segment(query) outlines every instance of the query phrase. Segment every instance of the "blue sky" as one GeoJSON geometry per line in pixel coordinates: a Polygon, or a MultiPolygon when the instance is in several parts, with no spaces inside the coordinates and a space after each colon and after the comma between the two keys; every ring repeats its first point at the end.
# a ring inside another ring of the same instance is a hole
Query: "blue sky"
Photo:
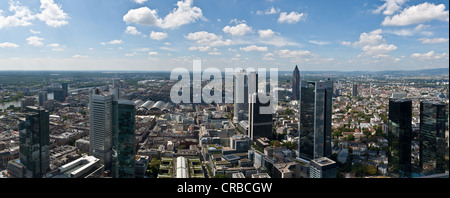
{"type": "Polygon", "coordinates": [[[108,0],[10,0],[0,2],[0,70],[170,70],[179,67],[192,69],[192,60],[201,59],[203,68],[214,67],[221,69],[238,67],[273,68],[289,71],[298,65],[301,70],[314,71],[327,70],[350,71],[366,71],[404,69],[409,70],[449,67],[449,0],[424,1],[412,0],[303,0],[108,0]]]}

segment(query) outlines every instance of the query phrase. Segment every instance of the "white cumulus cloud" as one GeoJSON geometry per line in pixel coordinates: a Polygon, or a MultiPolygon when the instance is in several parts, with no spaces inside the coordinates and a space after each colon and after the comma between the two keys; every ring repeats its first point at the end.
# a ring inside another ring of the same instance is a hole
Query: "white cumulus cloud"
{"type": "Polygon", "coordinates": [[[377,9],[372,12],[378,14],[379,14],[382,10],[384,15],[391,15],[395,13],[396,11],[400,10],[402,5],[409,0],[381,0],[387,2],[385,3],[377,8],[377,9]]]}
{"type": "Polygon", "coordinates": [[[273,30],[269,29],[265,30],[258,30],[258,34],[260,35],[260,38],[269,38],[274,36],[275,34],[275,32],[273,30]]]}
{"type": "Polygon", "coordinates": [[[427,44],[445,43],[449,41],[449,38],[420,38],[422,39],[418,39],[422,41],[422,43],[427,44]]]}
{"type": "Polygon", "coordinates": [[[359,57],[364,56],[381,57],[379,56],[382,55],[389,53],[398,49],[398,47],[392,44],[388,44],[381,34],[384,32],[380,29],[376,29],[371,32],[367,33],[365,32],[361,34],[359,40],[352,43],[353,42],[345,41],[340,44],[347,46],[352,46],[360,49],[365,53],[363,53],[357,56],[359,57]]]}
{"type": "Polygon", "coordinates": [[[278,22],[283,23],[293,24],[299,22],[302,18],[304,15],[304,13],[299,13],[294,11],[288,14],[286,13],[288,12],[281,12],[280,16],[278,20],[278,22]]]}
{"type": "Polygon", "coordinates": [[[436,5],[431,3],[426,2],[421,4],[413,6],[406,8],[399,13],[393,16],[387,16],[382,23],[383,26],[404,26],[412,24],[417,24],[422,23],[433,20],[437,20],[449,22],[449,10],[445,11],[445,5],[443,4],[436,5]]]}
{"type": "Polygon", "coordinates": [[[132,26],[128,26],[125,31],[125,33],[133,35],[139,35],[142,33],[140,32],[135,28],[137,27],[132,26]]]}
{"type": "Polygon", "coordinates": [[[127,24],[136,23],[134,24],[145,25],[157,25],[159,20],[157,14],[156,10],[151,10],[150,8],[146,7],[140,7],[142,8],[133,9],[129,10],[128,13],[123,16],[123,22],[124,20],[127,24]]]}
{"type": "Polygon", "coordinates": [[[235,26],[227,26],[223,28],[223,31],[226,33],[230,34],[234,36],[243,36],[248,33],[252,31],[252,28],[247,25],[248,24],[242,23],[235,26]]]}
{"type": "Polygon", "coordinates": [[[229,39],[225,40],[223,40],[222,36],[211,33],[204,31],[199,31],[201,32],[190,33],[186,36],[185,37],[186,39],[194,41],[201,45],[206,46],[228,46],[234,44],[234,42],[229,39]]]}
{"type": "Polygon", "coordinates": [[[178,8],[176,8],[170,13],[166,16],[159,26],[166,29],[169,28],[175,28],[188,24],[193,23],[200,19],[206,20],[206,18],[204,17],[201,9],[197,7],[193,6],[193,0],[185,0],[183,1],[178,1],[177,4],[178,8]]]}
{"type": "Polygon", "coordinates": [[[166,39],[168,36],[168,34],[164,32],[156,32],[152,31],[150,35],[150,37],[151,39],[160,41],[166,39]]]}
{"type": "Polygon", "coordinates": [[[148,1],[146,0],[133,0],[134,2],[139,4],[143,4],[148,1]]]}
{"type": "Polygon", "coordinates": [[[0,9],[0,29],[2,29],[6,27],[11,27],[28,26],[32,25],[31,21],[35,19],[35,15],[25,6],[20,6],[22,5],[18,2],[9,1],[9,11],[15,13],[12,15],[4,17],[0,9]]]}
{"type": "Polygon", "coordinates": [[[104,42],[99,43],[102,45],[108,45],[106,44],[114,45],[121,44],[125,43],[121,40],[114,40],[107,42],[106,43],[104,42]]]}
{"type": "Polygon", "coordinates": [[[5,43],[0,43],[0,47],[3,48],[17,48],[20,46],[18,45],[13,43],[7,42],[3,42],[5,43]]]}
{"type": "Polygon", "coordinates": [[[26,39],[29,45],[35,46],[37,47],[42,46],[44,45],[42,41],[43,40],[45,39],[36,36],[32,36],[30,37],[29,37],[26,39]]]}
{"type": "Polygon", "coordinates": [[[159,18],[156,10],[153,10],[147,7],[143,7],[129,10],[128,13],[123,16],[123,20],[128,24],[132,23],[141,25],[156,26],[166,29],[173,28],[177,28],[183,25],[193,23],[200,19],[206,20],[200,8],[193,6],[193,0],[186,0],[182,1],[177,1],[177,8],[175,8],[167,15],[163,18],[159,18]]]}
{"type": "Polygon", "coordinates": [[[7,27],[11,27],[28,26],[32,25],[32,20],[38,19],[46,23],[46,25],[53,27],[58,27],[69,24],[68,19],[69,19],[68,14],[63,11],[62,7],[54,2],[54,0],[40,0],[41,5],[40,6],[40,13],[34,14],[27,6],[22,6],[19,2],[15,2],[11,0],[9,3],[9,11],[15,14],[8,16],[3,16],[0,9],[0,29],[7,27]]]}
{"type": "Polygon", "coordinates": [[[192,47],[191,48],[190,46],[189,51],[198,51],[196,50],[203,52],[212,50],[211,49],[211,47],[207,46],[197,46],[199,47],[194,46],[192,47]]]}
{"type": "Polygon", "coordinates": [[[261,47],[254,45],[252,45],[250,46],[245,47],[239,49],[242,51],[249,52],[267,52],[268,50],[268,48],[266,47],[261,47]]]}
{"type": "Polygon", "coordinates": [[[445,53],[440,54],[436,54],[434,51],[430,51],[430,52],[422,54],[418,53],[415,53],[411,55],[411,59],[412,58],[420,60],[430,60],[449,59],[449,54],[445,53]]]}
{"type": "Polygon", "coordinates": [[[41,7],[40,5],[41,13],[37,14],[37,18],[41,19],[40,20],[45,22],[48,26],[55,27],[63,26],[68,24],[68,20],[69,18],[67,14],[63,11],[61,6],[55,3],[54,0],[41,0],[41,7]]]}

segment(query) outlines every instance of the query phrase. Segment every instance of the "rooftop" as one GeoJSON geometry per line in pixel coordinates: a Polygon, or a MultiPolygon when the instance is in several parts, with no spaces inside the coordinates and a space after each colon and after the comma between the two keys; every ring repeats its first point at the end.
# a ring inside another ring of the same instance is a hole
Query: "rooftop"
{"type": "Polygon", "coordinates": [[[335,161],[328,159],[330,158],[322,157],[320,158],[318,158],[311,161],[314,162],[318,165],[323,166],[324,166],[336,163],[337,162],[333,162],[335,161]]]}

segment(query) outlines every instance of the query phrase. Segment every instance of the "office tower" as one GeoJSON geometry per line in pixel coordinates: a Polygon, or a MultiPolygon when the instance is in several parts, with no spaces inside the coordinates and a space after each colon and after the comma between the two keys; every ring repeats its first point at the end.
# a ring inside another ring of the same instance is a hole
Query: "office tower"
{"type": "Polygon", "coordinates": [[[445,173],[445,157],[446,147],[445,138],[446,124],[448,116],[446,113],[446,107],[445,103],[428,101],[420,101],[420,148],[419,152],[420,166],[424,174],[427,175],[445,173]]]}
{"type": "Polygon", "coordinates": [[[27,97],[20,100],[21,107],[21,110],[27,110],[27,107],[30,106],[34,106],[34,104],[35,98],[31,97],[27,97]]]}
{"type": "Polygon", "coordinates": [[[247,152],[251,147],[251,140],[248,136],[242,135],[235,135],[231,137],[230,138],[230,147],[235,150],[239,153],[243,152],[247,152]]]}
{"type": "Polygon", "coordinates": [[[392,97],[389,101],[388,136],[388,171],[393,177],[402,178],[406,178],[411,177],[411,154],[412,120],[412,101],[403,99],[392,99],[392,97]]]}
{"type": "Polygon", "coordinates": [[[66,97],[69,96],[68,87],[68,83],[62,83],[62,90],[65,91],[65,92],[66,96],[65,94],[66,97]]]}
{"type": "Polygon", "coordinates": [[[25,121],[19,121],[19,139],[20,145],[19,150],[20,162],[25,169],[25,174],[24,174],[26,178],[39,178],[46,174],[46,173],[50,168],[50,155],[49,118],[49,112],[41,108],[33,107],[28,107],[27,109],[28,113],[26,115],[25,121]]]}
{"type": "Polygon", "coordinates": [[[112,144],[112,137],[115,125],[113,122],[113,95],[100,95],[98,89],[90,90],[89,97],[89,105],[90,139],[90,143],[89,154],[101,160],[104,165],[106,170],[111,168],[112,144]]]}
{"type": "Polygon", "coordinates": [[[301,81],[300,98],[300,103],[299,140],[299,157],[304,160],[309,161],[316,158],[323,157],[331,157],[331,119],[332,105],[333,83],[331,80],[321,82],[313,82],[301,81]]]}
{"type": "Polygon", "coordinates": [[[118,178],[135,178],[135,107],[133,102],[129,100],[125,100],[119,99],[117,102],[117,108],[114,108],[114,111],[118,111],[114,115],[114,119],[117,119],[117,126],[114,128],[118,129],[113,133],[113,177],[118,178]]]}
{"type": "Polygon", "coordinates": [[[357,97],[358,95],[358,86],[355,82],[355,84],[353,84],[352,95],[352,97],[357,97]]]}
{"type": "Polygon", "coordinates": [[[299,100],[300,96],[300,74],[297,64],[296,66],[293,73],[292,88],[292,95],[291,100],[299,100]]]}
{"type": "Polygon", "coordinates": [[[90,104],[89,108],[90,114],[90,154],[99,159],[102,160],[106,170],[111,170],[112,177],[119,178],[133,178],[135,175],[135,106],[132,101],[120,99],[118,97],[119,90],[113,88],[110,95],[101,95],[97,89],[90,92],[90,104]]]}
{"type": "Polygon", "coordinates": [[[54,91],[54,100],[58,101],[63,102],[65,101],[66,95],[65,91],[61,89],[57,89],[55,90],[54,91]]]}
{"type": "Polygon", "coordinates": [[[244,115],[248,113],[248,85],[246,71],[242,70],[234,75],[234,116],[233,121],[236,123],[240,122],[242,118],[242,116],[240,120],[239,113],[242,109],[244,115]]]}
{"type": "Polygon", "coordinates": [[[48,99],[47,97],[48,93],[45,91],[39,91],[38,100],[39,98],[39,106],[44,106],[45,101],[49,100],[48,99]]]}
{"type": "Polygon", "coordinates": [[[334,161],[330,159],[325,157],[321,157],[310,161],[310,178],[336,178],[337,174],[337,163],[334,161]]]}
{"type": "Polygon", "coordinates": [[[272,128],[273,124],[272,119],[273,114],[262,114],[260,108],[269,106],[269,101],[267,104],[263,104],[259,101],[257,93],[252,94],[250,97],[249,101],[250,100],[248,105],[249,107],[248,113],[249,111],[248,122],[249,126],[248,131],[248,135],[253,141],[259,138],[264,137],[271,139],[272,139],[273,133],[272,128]]]}

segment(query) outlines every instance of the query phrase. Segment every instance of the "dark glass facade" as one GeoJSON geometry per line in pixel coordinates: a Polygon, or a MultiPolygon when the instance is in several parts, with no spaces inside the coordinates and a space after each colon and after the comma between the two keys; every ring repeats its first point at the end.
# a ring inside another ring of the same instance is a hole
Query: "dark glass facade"
{"type": "Polygon", "coordinates": [[[65,93],[65,96],[68,96],[68,92],[69,94],[68,89],[68,83],[62,83],[62,89],[65,93]]]}
{"type": "Polygon", "coordinates": [[[272,131],[273,124],[272,120],[274,115],[270,114],[264,114],[260,113],[260,108],[263,107],[267,107],[271,104],[267,103],[262,105],[258,98],[256,93],[251,99],[250,97],[249,110],[249,136],[253,139],[251,140],[255,140],[259,138],[264,137],[271,139],[273,138],[273,129],[272,131]]]}
{"type": "Polygon", "coordinates": [[[412,104],[411,100],[399,99],[389,99],[389,109],[388,132],[388,145],[389,149],[388,156],[388,171],[392,177],[403,178],[407,178],[411,177],[411,150],[412,128],[412,104]]]}
{"type": "Polygon", "coordinates": [[[446,124],[448,117],[446,110],[446,105],[442,103],[427,101],[422,101],[420,104],[420,148],[419,152],[420,166],[422,170],[425,175],[431,175],[436,174],[445,173],[445,157],[446,147],[445,138],[446,124]]]}
{"type": "Polygon", "coordinates": [[[300,96],[300,73],[298,67],[296,66],[293,73],[292,86],[292,95],[291,100],[299,100],[300,96]]]}
{"type": "Polygon", "coordinates": [[[66,93],[65,91],[61,89],[62,90],[54,90],[54,100],[58,101],[63,102],[65,101],[66,93]]]}
{"type": "Polygon", "coordinates": [[[113,135],[113,177],[120,178],[135,178],[135,106],[131,101],[125,102],[119,100],[118,102],[114,102],[114,106],[118,107],[113,109],[115,114],[114,119],[115,123],[117,123],[115,131],[113,135]]]}
{"type": "Polygon", "coordinates": [[[352,97],[357,97],[358,95],[358,85],[356,84],[353,85],[352,93],[352,97]]]}
{"type": "Polygon", "coordinates": [[[310,160],[321,157],[331,157],[331,121],[332,103],[333,85],[332,81],[318,82],[311,82],[301,81],[300,106],[300,117],[299,150],[300,158],[310,161],[310,160]]]}
{"type": "Polygon", "coordinates": [[[49,122],[49,112],[38,108],[27,108],[28,113],[26,115],[25,121],[19,121],[19,139],[20,143],[19,152],[20,162],[25,168],[25,177],[30,178],[41,178],[49,170],[50,166],[50,151],[49,122]]]}

